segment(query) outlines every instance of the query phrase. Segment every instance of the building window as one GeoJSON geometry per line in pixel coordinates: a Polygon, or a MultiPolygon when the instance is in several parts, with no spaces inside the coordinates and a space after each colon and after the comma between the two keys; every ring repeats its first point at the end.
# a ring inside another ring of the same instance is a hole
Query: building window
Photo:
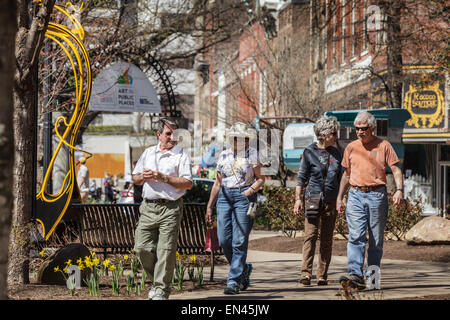
{"type": "Polygon", "coordinates": [[[355,57],[357,52],[357,25],[356,10],[357,12],[356,1],[358,0],[352,0],[352,44],[352,57],[355,57]]]}
{"type": "Polygon", "coordinates": [[[346,55],[347,55],[346,36],[346,9],[345,11],[346,1],[348,0],[342,0],[342,11],[341,9],[342,19],[342,59],[341,63],[344,64],[345,64],[346,55]]]}
{"type": "Polygon", "coordinates": [[[336,6],[335,2],[332,2],[331,5],[332,25],[332,51],[333,67],[336,67],[337,62],[336,53],[336,39],[337,27],[336,6]]]}
{"type": "Polygon", "coordinates": [[[363,18],[362,25],[363,23],[362,43],[363,51],[369,50],[368,49],[368,38],[367,19],[368,19],[367,14],[367,0],[365,0],[363,6],[363,18]]]}
{"type": "Polygon", "coordinates": [[[376,122],[377,128],[376,126],[376,131],[375,135],[377,136],[386,137],[388,136],[388,119],[377,119],[376,122]]]}

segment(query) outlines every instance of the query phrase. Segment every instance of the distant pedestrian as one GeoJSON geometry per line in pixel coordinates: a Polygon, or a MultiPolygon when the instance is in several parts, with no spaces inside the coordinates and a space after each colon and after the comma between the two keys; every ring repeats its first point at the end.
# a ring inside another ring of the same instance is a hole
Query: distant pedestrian
{"type": "Polygon", "coordinates": [[[143,185],[143,196],[144,200],[140,206],[140,218],[135,233],[135,244],[134,249],[152,283],[152,287],[148,295],[150,300],[165,300],[169,297],[172,285],[172,279],[176,262],[177,241],[182,217],[183,205],[182,197],[187,189],[192,189],[192,181],[191,162],[189,156],[184,150],[177,146],[177,142],[174,138],[174,132],[177,128],[177,124],[166,119],[161,119],[157,131],[159,141],[158,145],[147,148],[140,157],[133,172],[133,185],[143,185]]]}
{"type": "MultiPolygon", "coordinates": [[[[143,185],[138,185],[134,183],[131,180],[131,184],[128,186],[128,190],[129,192],[132,188],[133,190],[133,196],[134,202],[135,204],[139,204],[143,202],[142,193],[143,185]]],[[[138,161],[133,161],[133,170],[135,169],[137,162],[138,161]]]]}
{"type": "Polygon", "coordinates": [[[346,170],[342,177],[336,205],[340,214],[345,212],[349,231],[347,251],[348,264],[347,275],[340,278],[340,284],[348,284],[355,288],[362,289],[366,287],[364,275],[368,278],[371,274],[367,267],[374,266],[379,268],[383,252],[384,230],[386,224],[388,212],[388,201],[386,185],[386,166],[391,168],[397,188],[392,200],[397,207],[403,199],[403,180],[402,171],[398,166],[399,160],[390,143],[373,135],[376,125],[376,119],[372,114],[366,111],[360,111],[354,121],[357,139],[346,146],[343,158],[342,165],[346,170]],[[366,243],[366,228],[369,233],[369,244],[367,252],[367,265],[365,273],[363,271],[366,243]],[[344,195],[350,186],[347,203],[344,202],[344,195]]]}
{"type": "Polygon", "coordinates": [[[252,271],[252,265],[246,262],[249,235],[253,226],[253,217],[249,211],[251,203],[255,204],[257,199],[256,192],[263,186],[265,178],[261,173],[257,150],[249,146],[249,142],[253,135],[245,124],[237,122],[231,127],[227,134],[229,148],[221,152],[217,161],[217,177],[211,191],[206,213],[206,221],[212,223],[212,211],[216,201],[218,236],[219,244],[223,248],[225,256],[230,265],[227,281],[227,286],[224,291],[225,294],[237,294],[242,290],[246,290],[250,284],[250,275],[252,271]]]}
{"type": "Polygon", "coordinates": [[[89,170],[87,166],[86,165],[86,158],[82,156],[79,160],[80,166],[78,170],[77,178],[77,182],[79,187],[80,195],[80,199],[81,203],[85,203],[88,197],[89,193],[89,170]]]}
{"type": "Polygon", "coordinates": [[[318,141],[311,144],[304,150],[298,173],[294,210],[295,215],[305,210],[305,235],[302,253],[302,261],[300,282],[304,285],[311,285],[313,263],[316,245],[320,229],[320,241],[319,260],[317,270],[317,285],[328,285],[328,270],[332,255],[332,246],[336,217],[336,203],[342,171],[341,163],[342,159],[341,153],[335,146],[339,124],[335,117],[321,116],[314,125],[314,131],[318,141]],[[305,207],[304,201],[312,196],[321,200],[316,211],[310,211],[305,207]]]}
{"type": "Polygon", "coordinates": [[[104,190],[105,202],[110,203],[114,203],[115,201],[114,192],[113,187],[114,183],[110,174],[109,173],[105,173],[104,186],[104,190]]]}

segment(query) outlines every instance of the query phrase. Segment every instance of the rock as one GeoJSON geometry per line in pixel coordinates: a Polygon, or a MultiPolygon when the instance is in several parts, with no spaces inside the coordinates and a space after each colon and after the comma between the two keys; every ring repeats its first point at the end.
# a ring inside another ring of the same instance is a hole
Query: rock
{"type": "Polygon", "coordinates": [[[450,220],[445,219],[441,217],[435,216],[430,216],[425,218],[420,221],[415,225],[406,233],[405,238],[408,244],[450,244],[450,220]]]}
{"type": "MultiPolygon", "coordinates": [[[[61,272],[55,272],[54,268],[58,266],[61,270],[66,266],[66,262],[70,259],[73,265],[77,265],[76,261],[81,258],[83,261],[86,256],[90,256],[90,252],[88,248],[82,244],[78,243],[72,243],[60,249],[46,259],[41,266],[38,271],[38,277],[37,281],[39,284],[62,285],[66,286],[66,280],[61,272]]],[[[88,270],[84,269],[81,273],[81,285],[85,285],[83,279],[85,279],[88,270]]]]}

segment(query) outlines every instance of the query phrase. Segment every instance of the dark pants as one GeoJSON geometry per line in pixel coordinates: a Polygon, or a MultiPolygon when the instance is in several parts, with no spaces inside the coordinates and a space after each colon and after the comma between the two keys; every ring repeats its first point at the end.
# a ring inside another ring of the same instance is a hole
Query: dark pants
{"type": "Polygon", "coordinates": [[[320,241],[319,258],[317,270],[317,279],[323,279],[327,280],[327,274],[332,254],[332,244],[337,212],[336,211],[336,202],[326,202],[323,210],[318,218],[310,219],[305,218],[305,236],[302,253],[303,257],[301,272],[302,276],[312,277],[312,272],[316,243],[319,233],[319,224],[320,226],[320,241]]]}

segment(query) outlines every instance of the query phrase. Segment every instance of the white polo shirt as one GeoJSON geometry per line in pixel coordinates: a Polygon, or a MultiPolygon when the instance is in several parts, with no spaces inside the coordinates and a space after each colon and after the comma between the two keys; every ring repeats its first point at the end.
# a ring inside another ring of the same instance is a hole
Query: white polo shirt
{"type": "MultiPolygon", "coordinates": [[[[143,153],[138,161],[132,174],[137,174],[142,173],[144,169],[148,169],[161,172],[169,176],[178,177],[182,177],[188,180],[192,181],[191,163],[190,158],[186,152],[177,146],[163,153],[160,148],[160,142],[158,145],[147,148],[143,153]]],[[[185,190],[175,188],[167,183],[161,182],[154,180],[148,180],[144,182],[142,195],[144,199],[161,199],[176,200],[184,196],[185,190]]]]}

